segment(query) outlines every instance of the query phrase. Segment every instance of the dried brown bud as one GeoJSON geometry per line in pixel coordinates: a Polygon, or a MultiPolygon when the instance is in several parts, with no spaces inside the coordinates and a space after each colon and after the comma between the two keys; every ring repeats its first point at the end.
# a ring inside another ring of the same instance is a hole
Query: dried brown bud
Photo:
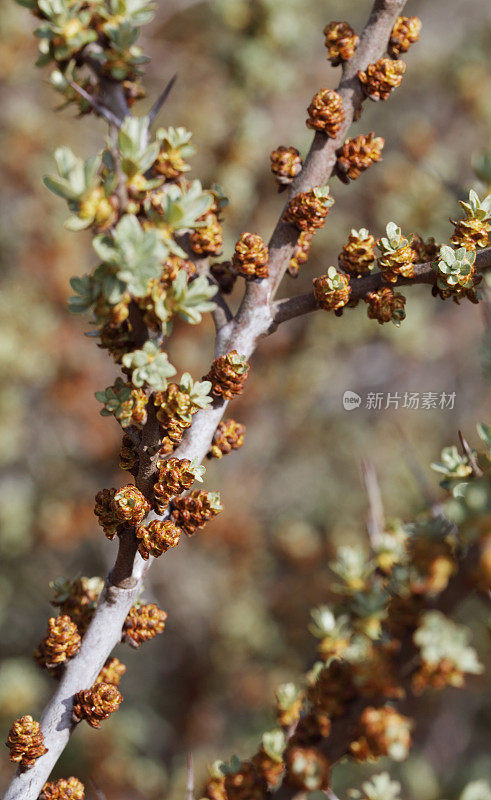
{"type": "Polygon", "coordinates": [[[329,781],[330,765],[328,760],[320,751],[313,747],[292,747],[287,751],[286,758],[286,775],[285,780],[288,785],[302,792],[309,792],[326,790],[329,786],[329,781]]]}
{"type": "Polygon", "coordinates": [[[211,448],[208,454],[208,458],[220,458],[234,450],[239,449],[243,445],[246,427],[232,419],[228,419],[220,422],[214,435],[211,448]]]}
{"type": "Polygon", "coordinates": [[[405,318],[405,308],[406,298],[400,293],[396,292],[390,287],[383,287],[366,295],[365,300],[368,305],[367,313],[369,318],[378,320],[379,324],[390,322],[398,327],[405,318]]]}
{"type": "Polygon", "coordinates": [[[198,411],[198,407],[193,402],[189,393],[181,389],[180,385],[172,383],[168,385],[166,390],[157,392],[154,396],[154,403],[157,408],[157,419],[165,430],[166,435],[174,444],[178,444],[181,440],[184,433],[192,424],[192,415],[198,411]]]}
{"type": "Polygon", "coordinates": [[[360,135],[354,138],[347,139],[342,146],[336,152],[337,157],[336,168],[336,173],[342,182],[347,183],[358,178],[362,172],[369,168],[372,164],[380,160],[385,141],[382,137],[376,137],[372,131],[369,135],[360,135]]]}
{"type": "Polygon", "coordinates": [[[60,779],[56,781],[46,783],[38,800],[85,800],[85,787],[76,777],[71,777],[67,779],[60,779]]]}
{"type": "Polygon", "coordinates": [[[451,576],[456,572],[457,568],[451,544],[443,539],[433,539],[424,534],[410,536],[408,541],[407,550],[416,573],[412,578],[410,585],[412,594],[426,594],[433,595],[438,594],[445,589],[451,576]]]}
{"type": "Polygon", "coordinates": [[[112,502],[117,490],[115,488],[107,489],[100,490],[96,495],[95,500],[94,514],[97,516],[99,523],[108,539],[113,539],[117,532],[117,529],[120,523],[116,517],[112,502]]]}
{"type": "Polygon", "coordinates": [[[34,655],[35,659],[42,668],[53,670],[59,667],[74,656],[80,648],[81,642],[81,638],[76,625],[67,615],[60,615],[55,618],[53,617],[49,619],[48,628],[46,637],[42,640],[34,655]]]}
{"type": "Polygon", "coordinates": [[[185,270],[189,278],[195,275],[197,271],[196,266],[192,260],[179,257],[179,256],[172,255],[165,259],[162,269],[162,274],[160,281],[164,286],[164,288],[168,288],[175,279],[181,270],[185,270]]]}
{"type": "Polygon", "coordinates": [[[381,58],[374,64],[369,64],[366,71],[358,71],[358,77],[363,87],[365,94],[373,101],[386,100],[390,95],[393,89],[398,87],[402,81],[402,77],[406,70],[406,66],[405,62],[401,60],[395,61],[389,58],[381,58]]]}
{"type": "Polygon", "coordinates": [[[336,310],[341,308],[348,303],[351,291],[350,278],[346,275],[337,271],[335,267],[329,267],[327,274],[318,277],[313,280],[313,291],[315,299],[319,307],[325,310],[336,310]]]}
{"type": "Polygon", "coordinates": [[[412,44],[419,40],[419,36],[422,26],[421,20],[417,16],[409,17],[401,16],[397,18],[391,33],[388,50],[390,55],[393,59],[397,59],[403,53],[407,52],[412,44]]]}
{"type": "Polygon", "coordinates": [[[375,248],[375,239],[367,230],[363,228],[359,230],[352,229],[349,235],[347,244],[343,246],[342,251],[338,257],[339,266],[344,270],[356,277],[360,277],[369,273],[374,265],[376,259],[375,248]]]}
{"type": "Polygon", "coordinates": [[[490,228],[489,221],[470,217],[457,221],[450,219],[450,221],[455,227],[454,233],[450,239],[451,243],[456,247],[463,247],[469,251],[474,251],[479,247],[486,247],[488,243],[488,235],[490,228]]]}
{"type": "Polygon", "coordinates": [[[404,760],[407,756],[411,746],[411,732],[412,723],[408,718],[401,715],[391,706],[385,706],[381,708],[367,707],[362,713],[357,726],[357,738],[351,743],[350,748],[351,755],[358,761],[364,761],[386,756],[398,761],[404,760]]]}
{"type": "Polygon", "coordinates": [[[73,710],[73,717],[74,721],[79,722],[85,719],[91,727],[99,728],[102,722],[118,709],[123,699],[121,694],[114,684],[103,683],[96,683],[89,689],[78,692],[75,696],[73,710]]]}
{"type": "Polygon", "coordinates": [[[38,722],[34,720],[31,715],[25,715],[14,722],[10,730],[6,744],[10,751],[10,760],[18,764],[25,769],[29,769],[33,767],[36,760],[47,752],[47,748],[44,745],[44,738],[38,722]]]}
{"type": "Polygon", "coordinates": [[[287,209],[283,217],[283,220],[295,226],[298,230],[312,232],[318,228],[322,228],[330,209],[334,202],[333,198],[329,194],[329,187],[317,187],[307,192],[303,192],[294,196],[289,202],[287,209]]]}
{"type": "Polygon", "coordinates": [[[178,545],[181,533],[180,529],[170,520],[163,521],[157,520],[153,520],[147,525],[139,525],[136,531],[136,535],[139,541],[138,548],[141,556],[146,560],[151,556],[157,558],[169,549],[178,545]]]}
{"type": "Polygon", "coordinates": [[[176,500],[173,502],[174,507],[173,516],[178,526],[188,535],[193,535],[197,529],[203,528],[207,522],[215,517],[222,509],[220,502],[220,496],[218,492],[213,493],[201,490],[195,490],[187,496],[176,500]]]}
{"type": "Polygon", "coordinates": [[[298,150],[293,147],[280,146],[270,154],[272,172],[275,177],[279,191],[281,191],[293,182],[294,178],[299,174],[302,169],[302,160],[298,150]]]}
{"type": "Polygon", "coordinates": [[[306,122],[307,127],[324,132],[328,136],[334,138],[336,137],[345,118],[342,100],[339,94],[331,89],[323,88],[315,94],[308,109],[309,116],[306,122]]]}
{"type": "Polygon", "coordinates": [[[212,214],[208,214],[205,219],[203,226],[195,229],[190,237],[190,246],[195,253],[201,256],[216,256],[220,255],[223,245],[223,234],[222,227],[216,215],[212,214]]]}
{"type": "Polygon", "coordinates": [[[196,479],[195,471],[191,468],[191,461],[188,459],[179,459],[175,457],[171,457],[161,462],[159,466],[159,474],[158,479],[154,487],[154,499],[157,510],[160,514],[164,513],[171,499],[179,495],[184,491],[190,488],[196,479]]]}
{"type": "Polygon", "coordinates": [[[112,505],[117,520],[121,523],[126,522],[135,525],[142,521],[148,513],[150,509],[150,505],[144,496],[136,486],[130,484],[122,487],[116,491],[112,501],[112,505]]]}
{"type": "Polygon", "coordinates": [[[121,469],[131,472],[137,466],[139,459],[135,443],[131,437],[125,434],[122,440],[119,457],[119,465],[121,469]]]}
{"type": "Polygon", "coordinates": [[[154,604],[148,604],[144,605],[134,605],[131,609],[124,623],[122,640],[137,649],[144,642],[152,639],[158,634],[162,633],[165,627],[165,622],[168,616],[166,612],[160,609],[154,604]]]}
{"type": "Polygon", "coordinates": [[[325,41],[325,45],[328,51],[328,59],[333,66],[337,66],[343,62],[351,59],[359,42],[359,38],[355,33],[352,27],[346,22],[330,22],[324,29],[325,41]]]}
{"type": "Polygon", "coordinates": [[[257,773],[262,779],[266,781],[268,788],[273,788],[277,786],[284,770],[284,765],[283,761],[272,758],[265,750],[263,746],[254,755],[251,760],[252,763],[257,773]]]}
{"type": "Polygon", "coordinates": [[[266,278],[269,274],[268,267],[269,252],[267,246],[259,235],[248,233],[243,233],[235,246],[235,250],[232,262],[234,269],[241,275],[249,280],[266,278]]]}
{"type": "Polygon", "coordinates": [[[440,250],[440,246],[436,244],[435,240],[432,236],[425,242],[421,236],[417,234],[413,234],[413,239],[411,243],[411,247],[414,251],[416,255],[416,262],[419,263],[431,262],[436,258],[440,250]]]}
{"type": "Polygon", "coordinates": [[[239,354],[235,349],[228,353],[216,358],[213,362],[209,372],[203,379],[211,381],[212,385],[212,394],[216,397],[224,396],[230,399],[241,394],[243,391],[245,382],[248,376],[249,366],[245,356],[239,354]]]}
{"type": "Polygon", "coordinates": [[[115,686],[118,686],[122,677],[126,671],[126,666],[120,662],[118,658],[114,657],[107,659],[96,680],[94,685],[101,683],[111,684],[115,686]]]}

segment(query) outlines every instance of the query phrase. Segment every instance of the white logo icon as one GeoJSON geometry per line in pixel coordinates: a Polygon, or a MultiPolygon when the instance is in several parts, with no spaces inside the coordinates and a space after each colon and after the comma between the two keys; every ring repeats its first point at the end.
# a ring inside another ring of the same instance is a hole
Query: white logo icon
{"type": "Polygon", "coordinates": [[[348,390],[344,392],[342,400],[344,409],[347,410],[352,410],[360,406],[361,402],[361,397],[356,393],[352,391],[348,390]]]}

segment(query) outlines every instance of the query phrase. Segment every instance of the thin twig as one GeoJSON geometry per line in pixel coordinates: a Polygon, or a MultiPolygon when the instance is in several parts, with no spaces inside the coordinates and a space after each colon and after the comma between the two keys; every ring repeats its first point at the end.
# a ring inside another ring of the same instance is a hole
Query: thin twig
{"type": "Polygon", "coordinates": [[[477,462],[474,454],[468,443],[461,430],[459,428],[458,434],[460,442],[464,452],[468,459],[470,465],[476,477],[483,477],[483,472],[477,462]]]}
{"type": "Polygon", "coordinates": [[[376,472],[373,463],[369,460],[362,460],[361,469],[367,493],[369,506],[367,514],[366,526],[369,539],[374,550],[379,544],[385,528],[385,516],[380,488],[376,472]]]}
{"type": "Polygon", "coordinates": [[[98,799],[99,800],[106,800],[106,797],[102,790],[97,786],[93,779],[90,779],[90,784],[98,799]]]}
{"type": "Polygon", "coordinates": [[[441,516],[443,512],[443,506],[436,498],[432,490],[426,475],[419,462],[414,447],[402,428],[397,424],[396,429],[401,439],[403,446],[403,454],[408,466],[416,481],[424,498],[426,503],[430,509],[433,516],[441,516]]]}
{"type": "Polygon", "coordinates": [[[90,104],[93,109],[103,117],[104,117],[109,124],[117,127],[117,128],[121,127],[121,121],[116,114],[115,114],[102,103],[95,98],[82,87],[72,80],[69,84],[78,94],[90,104]]]}
{"type": "Polygon", "coordinates": [[[165,102],[169,95],[177,79],[177,74],[174,74],[161,93],[152,107],[150,111],[148,116],[149,122],[149,126],[151,125],[160,111],[165,102]]]}
{"type": "Polygon", "coordinates": [[[187,758],[187,800],[195,800],[195,792],[194,771],[193,756],[191,752],[189,752],[187,758]]]}
{"type": "MultiPolygon", "coordinates": [[[[276,325],[302,315],[319,309],[312,292],[280,300],[273,304],[273,317],[276,325]]],[[[362,300],[371,292],[376,291],[387,284],[383,282],[383,276],[380,272],[360,278],[354,278],[350,280],[351,289],[350,300],[362,300]]],[[[391,284],[392,287],[407,286],[418,284],[434,284],[436,280],[436,274],[431,265],[432,261],[414,265],[414,278],[398,278],[397,282],[391,284]]],[[[491,246],[482,250],[477,254],[476,263],[478,271],[484,272],[491,268],[491,246]]]]}

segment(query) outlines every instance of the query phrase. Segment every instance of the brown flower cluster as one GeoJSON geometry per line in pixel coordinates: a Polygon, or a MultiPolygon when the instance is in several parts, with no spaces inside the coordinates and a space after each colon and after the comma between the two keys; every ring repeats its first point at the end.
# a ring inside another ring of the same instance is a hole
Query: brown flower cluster
{"type": "Polygon", "coordinates": [[[347,244],[344,245],[341,252],[338,257],[339,266],[350,274],[356,277],[360,277],[369,273],[373,267],[376,259],[375,249],[375,239],[367,230],[363,228],[359,230],[352,229],[349,235],[347,244]]]}
{"type": "Polygon", "coordinates": [[[334,138],[336,137],[345,118],[345,113],[340,95],[332,89],[323,88],[315,94],[308,109],[307,127],[323,132],[328,136],[334,138]]]}
{"type": "Polygon", "coordinates": [[[378,260],[378,265],[382,273],[384,281],[388,283],[395,283],[399,277],[410,278],[414,276],[414,265],[417,259],[417,254],[411,243],[403,237],[399,237],[398,243],[393,246],[385,247],[383,239],[379,243],[379,247],[381,254],[378,260]]]}
{"type": "Polygon", "coordinates": [[[150,510],[150,505],[138,488],[132,484],[122,486],[119,490],[113,488],[100,490],[96,495],[94,512],[107,538],[112,539],[116,534],[120,525],[125,524],[136,525],[142,521],[150,510]]]}
{"type": "Polygon", "coordinates": [[[271,164],[271,170],[276,180],[280,192],[291,184],[296,176],[302,171],[302,161],[299,151],[293,147],[280,146],[272,152],[270,156],[271,164]]]}
{"type": "Polygon", "coordinates": [[[132,438],[125,434],[122,439],[119,457],[119,464],[120,468],[126,471],[133,472],[139,461],[139,459],[135,444],[132,438]]]}
{"type": "Polygon", "coordinates": [[[220,503],[220,496],[218,492],[209,492],[201,490],[195,490],[187,496],[174,501],[174,507],[173,516],[177,525],[189,536],[193,535],[198,529],[201,529],[223,509],[220,503]]]}
{"type": "Polygon", "coordinates": [[[227,800],[265,800],[267,793],[267,785],[265,779],[259,775],[254,766],[250,761],[244,761],[237,772],[230,773],[225,776],[224,787],[227,800]]]}
{"type": "Polygon", "coordinates": [[[367,294],[364,299],[368,306],[367,312],[369,319],[376,319],[380,325],[391,321],[394,325],[399,326],[406,316],[405,311],[406,298],[400,293],[396,292],[390,287],[383,287],[367,294]]]}
{"type": "Polygon", "coordinates": [[[164,288],[168,288],[175,279],[181,270],[185,270],[189,278],[193,277],[198,272],[195,263],[189,259],[185,259],[175,255],[171,255],[164,261],[162,269],[162,274],[159,281],[164,285],[164,288]]]}
{"type": "Polygon", "coordinates": [[[14,722],[10,730],[6,744],[10,751],[10,760],[25,769],[33,768],[36,760],[45,754],[48,751],[44,744],[44,738],[38,722],[33,719],[31,715],[25,715],[14,722]]]}
{"type": "Polygon", "coordinates": [[[157,558],[169,549],[178,545],[181,533],[180,529],[170,520],[163,521],[157,520],[153,520],[147,525],[141,525],[137,527],[136,534],[138,541],[138,549],[141,556],[146,560],[151,556],[157,558]]]}
{"type": "Polygon", "coordinates": [[[134,605],[130,610],[123,627],[123,631],[122,640],[136,649],[143,643],[152,639],[157,635],[163,632],[165,627],[165,622],[168,616],[166,612],[160,609],[154,604],[147,604],[143,605],[134,605]]]}
{"type": "Polygon", "coordinates": [[[310,251],[313,233],[309,231],[302,231],[297,240],[294,251],[287,268],[288,273],[292,277],[297,277],[299,273],[300,267],[306,263],[308,259],[310,251]]]}
{"type": "Polygon", "coordinates": [[[419,40],[419,36],[422,26],[421,20],[417,16],[409,17],[399,16],[394,25],[390,37],[388,50],[390,56],[394,59],[399,58],[401,54],[407,52],[412,44],[419,40]]]}
{"type": "Polygon", "coordinates": [[[73,708],[73,721],[78,722],[85,720],[92,728],[99,728],[104,720],[108,719],[111,714],[117,711],[123,699],[121,694],[114,684],[100,682],[102,683],[95,683],[90,689],[79,691],[75,696],[73,708]]]}
{"type": "Polygon", "coordinates": [[[356,137],[347,139],[341,147],[336,152],[337,157],[336,168],[336,174],[343,183],[349,183],[349,180],[354,180],[358,178],[362,172],[369,168],[374,163],[380,160],[385,141],[382,137],[375,137],[374,131],[367,135],[362,134],[356,137]]]}
{"type": "Polygon", "coordinates": [[[163,514],[172,498],[178,496],[185,490],[190,489],[196,478],[189,459],[180,459],[173,457],[161,462],[159,466],[159,472],[157,481],[154,486],[154,502],[158,513],[163,514]]]}
{"type": "Polygon", "coordinates": [[[122,677],[126,671],[126,666],[120,662],[118,658],[112,657],[107,659],[96,680],[94,685],[102,683],[118,686],[122,677]]]}
{"type": "Polygon", "coordinates": [[[232,262],[233,267],[237,272],[248,280],[260,279],[268,277],[268,267],[269,251],[267,246],[259,235],[248,233],[247,232],[242,234],[235,246],[235,250],[232,262]]]}
{"type": "Polygon", "coordinates": [[[289,223],[296,227],[299,231],[307,231],[313,233],[315,229],[322,228],[329,213],[330,208],[334,202],[333,198],[329,194],[329,187],[318,187],[309,191],[300,193],[296,195],[289,201],[288,206],[283,217],[284,221],[289,223]]]}
{"type": "Polygon", "coordinates": [[[287,751],[286,760],[286,775],[285,779],[287,784],[298,791],[305,792],[322,791],[328,789],[329,785],[330,764],[328,760],[318,749],[311,747],[292,747],[287,751]]]}
{"type": "Polygon", "coordinates": [[[376,101],[388,99],[393,89],[398,87],[401,83],[406,69],[406,65],[404,61],[387,58],[380,58],[376,63],[368,65],[366,71],[358,71],[358,77],[363,87],[365,94],[372,100],[376,101]]]}
{"type": "Polygon", "coordinates": [[[228,353],[216,358],[213,362],[209,372],[203,379],[211,381],[212,385],[212,394],[216,397],[226,397],[230,399],[239,395],[243,392],[245,382],[248,376],[249,366],[245,356],[238,354],[237,350],[233,350],[228,353]]]}
{"type": "Polygon", "coordinates": [[[194,253],[200,256],[217,256],[221,254],[223,246],[223,231],[220,222],[215,214],[208,214],[204,220],[201,226],[195,229],[190,236],[190,245],[194,253]]]}
{"type": "Polygon", "coordinates": [[[97,518],[99,523],[108,539],[113,539],[117,532],[119,524],[116,518],[113,506],[112,501],[116,492],[116,488],[106,488],[101,490],[96,494],[95,501],[94,513],[97,518]]]}
{"type": "Polygon", "coordinates": [[[269,789],[273,788],[277,786],[284,771],[284,764],[282,758],[273,758],[262,745],[257,752],[251,757],[251,762],[257,773],[266,783],[269,789]]]}
{"type": "Polygon", "coordinates": [[[327,273],[318,277],[313,280],[313,291],[315,299],[319,307],[325,310],[336,310],[341,308],[348,303],[351,291],[351,288],[349,276],[338,272],[334,267],[330,267],[327,273]]]}
{"type": "Polygon", "coordinates": [[[411,247],[414,251],[416,255],[416,263],[424,263],[433,261],[439,253],[440,248],[433,237],[428,238],[425,242],[419,234],[413,234],[413,238],[411,243],[411,247]]]}
{"type": "Polygon", "coordinates": [[[122,523],[127,523],[135,525],[142,521],[148,513],[150,509],[150,505],[141,492],[136,486],[130,484],[122,487],[116,491],[112,500],[112,506],[117,520],[122,523]]]}
{"type": "Polygon", "coordinates": [[[157,419],[165,430],[165,435],[169,438],[173,445],[178,444],[181,440],[184,433],[192,424],[192,415],[199,409],[194,406],[189,393],[183,391],[178,384],[172,383],[168,385],[166,390],[155,393],[154,398],[154,403],[157,408],[157,419]]]}
{"type": "Polygon", "coordinates": [[[486,247],[488,243],[488,237],[490,228],[489,219],[482,219],[470,215],[465,218],[457,221],[451,219],[450,221],[455,227],[454,232],[450,240],[455,247],[463,247],[469,251],[474,251],[479,247],[486,247]]]}
{"type": "Polygon", "coordinates": [[[360,717],[357,728],[357,738],[351,743],[350,748],[351,755],[358,761],[375,760],[386,755],[399,762],[406,758],[411,746],[411,730],[412,724],[410,720],[397,712],[393,707],[387,705],[380,708],[370,707],[365,708],[360,717]]]}
{"type": "Polygon", "coordinates": [[[228,419],[220,422],[214,435],[211,448],[208,454],[208,458],[221,458],[229,453],[242,447],[246,430],[245,426],[232,419],[228,419]]]}
{"type": "Polygon", "coordinates": [[[85,787],[76,777],[71,777],[67,779],[62,778],[56,781],[46,783],[38,800],[85,800],[85,787]]]}
{"type": "Polygon", "coordinates": [[[328,51],[328,59],[334,67],[344,62],[352,58],[359,42],[359,38],[356,34],[351,26],[346,22],[338,22],[332,21],[324,29],[325,41],[325,45],[328,51]]]}
{"type": "Polygon", "coordinates": [[[81,642],[81,637],[78,631],[77,626],[68,615],[60,615],[55,618],[49,618],[47,634],[35,651],[34,656],[38,664],[43,668],[50,670],[55,670],[60,667],[77,653],[80,648],[81,642]]]}

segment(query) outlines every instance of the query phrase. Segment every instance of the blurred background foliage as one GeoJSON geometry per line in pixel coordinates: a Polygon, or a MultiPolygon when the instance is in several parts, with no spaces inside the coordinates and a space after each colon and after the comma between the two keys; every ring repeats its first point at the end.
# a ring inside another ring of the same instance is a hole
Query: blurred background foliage
{"type": "MultiPolygon", "coordinates": [[[[234,403],[233,416],[248,427],[243,450],[208,466],[205,488],[221,490],[226,511],[204,533],[171,552],[154,566],[144,594],[170,613],[165,633],[136,653],[120,649],[129,670],[123,681],[124,707],[97,733],[81,725],[59,765],[59,775],[74,774],[101,787],[108,800],[157,800],[184,796],[186,752],[194,753],[198,785],[212,759],[251,752],[261,731],[275,723],[269,709],[277,683],[296,678],[314,657],[314,642],[306,631],[310,606],[329,600],[328,561],[339,543],[365,544],[366,495],[359,476],[360,459],[370,457],[379,475],[387,515],[409,518],[425,506],[425,492],[438,496],[438,478],[427,470],[443,445],[455,442],[459,426],[475,444],[475,423],[489,416],[489,389],[486,385],[485,306],[435,301],[424,286],[408,291],[407,319],[399,329],[369,321],[363,306],[338,318],[320,312],[284,325],[258,349],[245,396],[234,403]],[[358,392],[456,392],[454,410],[343,411],[341,397],[346,388],[358,392]],[[429,477],[423,487],[417,469],[429,477]]],[[[52,169],[52,151],[64,143],[85,157],[99,149],[105,135],[104,123],[91,117],[75,119],[71,110],[54,114],[58,99],[49,88],[47,73],[36,70],[32,18],[10,0],[0,0],[4,36],[0,42],[1,170],[4,187],[1,212],[0,375],[0,733],[4,741],[13,716],[39,712],[52,686],[32,661],[31,650],[44,633],[51,610],[49,581],[58,575],[105,574],[113,559],[115,545],[102,537],[92,512],[95,491],[127,479],[116,467],[120,434],[115,423],[101,417],[93,393],[114,381],[114,365],[83,335],[85,323],[67,314],[68,277],[85,272],[92,257],[87,234],[64,231],[65,206],[42,188],[41,176],[52,169]]],[[[268,237],[282,206],[269,171],[269,152],[278,145],[294,145],[305,155],[312,135],[305,126],[306,107],[320,86],[335,87],[339,73],[326,62],[321,29],[332,19],[347,19],[359,32],[371,5],[357,0],[170,0],[158,3],[157,21],[144,30],[142,45],[152,59],[147,74],[148,97],[137,110],[143,114],[174,71],[179,80],[161,115],[160,124],[184,125],[195,133],[194,174],[208,184],[218,182],[230,199],[225,222],[225,258],[243,229],[268,237]]],[[[353,135],[372,130],[386,139],[383,161],[349,187],[332,180],[335,205],[298,280],[284,279],[284,295],[309,290],[312,278],[334,262],[351,227],[367,227],[378,236],[392,218],[405,230],[445,241],[452,231],[448,218],[471,187],[485,194],[491,183],[489,136],[491,117],[491,8],[486,0],[409,1],[405,11],[423,18],[422,40],[407,55],[408,70],[402,86],[385,105],[368,103],[353,135]]],[[[426,696],[415,751],[398,770],[408,800],[454,799],[467,781],[484,775],[491,765],[484,738],[486,707],[476,682],[463,691],[426,696]]],[[[171,362],[199,379],[211,360],[211,320],[198,328],[178,324],[172,343],[171,362]]],[[[334,789],[360,784],[368,770],[350,765],[336,771],[334,789]]],[[[4,757],[0,769],[0,785],[7,781],[12,769],[4,757]]],[[[460,614],[472,620],[471,601],[460,614]]]]}

